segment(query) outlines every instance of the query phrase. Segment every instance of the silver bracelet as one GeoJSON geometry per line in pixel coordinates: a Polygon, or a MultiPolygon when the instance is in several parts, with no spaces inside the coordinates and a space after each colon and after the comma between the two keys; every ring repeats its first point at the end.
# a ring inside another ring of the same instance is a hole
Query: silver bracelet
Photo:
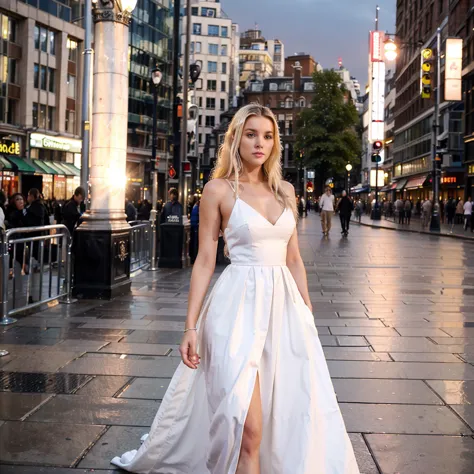
{"type": "Polygon", "coordinates": [[[197,328],[187,328],[189,329],[185,329],[184,332],[185,333],[191,330],[193,330],[197,331],[197,328]]]}

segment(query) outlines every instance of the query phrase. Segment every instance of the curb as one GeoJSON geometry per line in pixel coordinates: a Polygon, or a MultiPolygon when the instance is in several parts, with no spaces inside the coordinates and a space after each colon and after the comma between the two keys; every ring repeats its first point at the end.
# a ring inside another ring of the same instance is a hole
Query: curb
{"type": "Polygon", "coordinates": [[[369,224],[369,223],[360,222],[356,220],[350,222],[353,223],[372,228],[377,229],[381,229],[395,231],[411,233],[421,234],[438,237],[445,237],[454,239],[467,241],[474,242],[474,238],[472,237],[453,234],[448,234],[440,232],[438,233],[434,233],[427,231],[418,230],[410,229],[402,229],[390,227],[369,224]]]}

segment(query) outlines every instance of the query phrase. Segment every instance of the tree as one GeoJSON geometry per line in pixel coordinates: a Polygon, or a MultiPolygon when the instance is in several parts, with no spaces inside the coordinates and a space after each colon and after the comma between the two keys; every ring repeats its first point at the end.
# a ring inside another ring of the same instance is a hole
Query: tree
{"type": "Polygon", "coordinates": [[[315,92],[311,108],[302,109],[297,121],[297,131],[295,147],[295,152],[305,167],[314,169],[322,187],[327,178],[345,174],[345,165],[349,162],[354,165],[358,163],[361,151],[361,142],[356,130],[359,123],[358,113],[352,101],[347,99],[348,93],[339,74],[332,69],[313,73],[313,81],[315,85],[315,92]]]}

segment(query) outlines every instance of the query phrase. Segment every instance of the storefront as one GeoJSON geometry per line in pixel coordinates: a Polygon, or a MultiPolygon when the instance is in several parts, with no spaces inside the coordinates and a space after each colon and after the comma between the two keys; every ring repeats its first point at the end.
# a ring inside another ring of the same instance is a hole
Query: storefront
{"type": "Polygon", "coordinates": [[[453,172],[447,171],[442,173],[440,184],[440,198],[444,201],[451,197],[457,199],[464,199],[465,179],[463,171],[455,171],[453,172]]]}
{"type": "Polygon", "coordinates": [[[0,187],[7,197],[11,196],[18,191],[19,187],[18,178],[15,173],[15,167],[8,159],[8,157],[15,157],[20,155],[20,144],[17,142],[3,138],[0,138],[0,187]]]}
{"type": "Polygon", "coordinates": [[[471,164],[467,164],[467,194],[466,198],[467,200],[467,196],[471,196],[474,200],[474,163],[469,163],[471,164]]]}
{"type": "Polygon", "coordinates": [[[423,201],[429,197],[429,188],[424,187],[426,182],[428,178],[428,174],[421,175],[409,178],[405,186],[405,191],[404,198],[411,200],[414,204],[418,201],[423,201]]]}
{"type": "Polygon", "coordinates": [[[80,184],[80,173],[82,141],[65,137],[51,136],[38,133],[32,133],[30,137],[30,148],[31,160],[25,160],[34,166],[42,169],[41,189],[45,199],[51,199],[64,200],[68,199],[73,195],[74,191],[80,184]]]}
{"type": "Polygon", "coordinates": [[[143,200],[144,191],[144,187],[142,166],[140,162],[126,161],[126,174],[127,178],[126,191],[126,197],[132,202],[136,205],[143,200]]]}

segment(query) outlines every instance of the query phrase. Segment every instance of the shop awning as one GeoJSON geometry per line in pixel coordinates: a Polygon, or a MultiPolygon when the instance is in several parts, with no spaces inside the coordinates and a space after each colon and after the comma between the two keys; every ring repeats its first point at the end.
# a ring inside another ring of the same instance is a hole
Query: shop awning
{"type": "Polygon", "coordinates": [[[80,169],[78,168],[74,165],[70,163],[66,163],[62,162],[59,164],[64,168],[68,169],[70,172],[72,176],[80,176],[80,169]]]}
{"type": "Polygon", "coordinates": [[[55,169],[54,169],[46,164],[43,160],[35,159],[34,158],[33,162],[37,167],[41,168],[43,173],[46,174],[52,175],[56,175],[58,174],[55,169]]]}
{"type": "Polygon", "coordinates": [[[1,155],[0,156],[0,170],[13,171],[14,169],[14,167],[12,163],[11,163],[5,158],[1,155]]]}
{"type": "Polygon", "coordinates": [[[410,178],[407,183],[405,187],[406,189],[411,190],[416,189],[422,187],[427,178],[427,174],[421,176],[410,178]]]}
{"type": "Polygon", "coordinates": [[[368,193],[369,191],[369,187],[360,187],[362,188],[353,189],[352,192],[353,194],[368,193]]]}
{"type": "Polygon", "coordinates": [[[8,160],[16,166],[19,172],[33,174],[37,172],[37,168],[27,162],[27,160],[19,157],[8,156],[8,160]]]}
{"type": "Polygon", "coordinates": [[[392,184],[390,184],[386,186],[381,189],[380,188],[380,192],[388,192],[392,190],[392,184]]]}
{"type": "Polygon", "coordinates": [[[403,190],[408,180],[407,179],[403,179],[399,181],[398,181],[395,188],[396,191],[400,191],[403,190]]]}
{"type": "Polygon", "coordinates": [[[63,167],[64,163],[54,161],[45,161],[46,164],[51,168],[55,170],[57,175],[74,176],[74,175],[71,170],[70,170],[64,166],[63,167]]]}

